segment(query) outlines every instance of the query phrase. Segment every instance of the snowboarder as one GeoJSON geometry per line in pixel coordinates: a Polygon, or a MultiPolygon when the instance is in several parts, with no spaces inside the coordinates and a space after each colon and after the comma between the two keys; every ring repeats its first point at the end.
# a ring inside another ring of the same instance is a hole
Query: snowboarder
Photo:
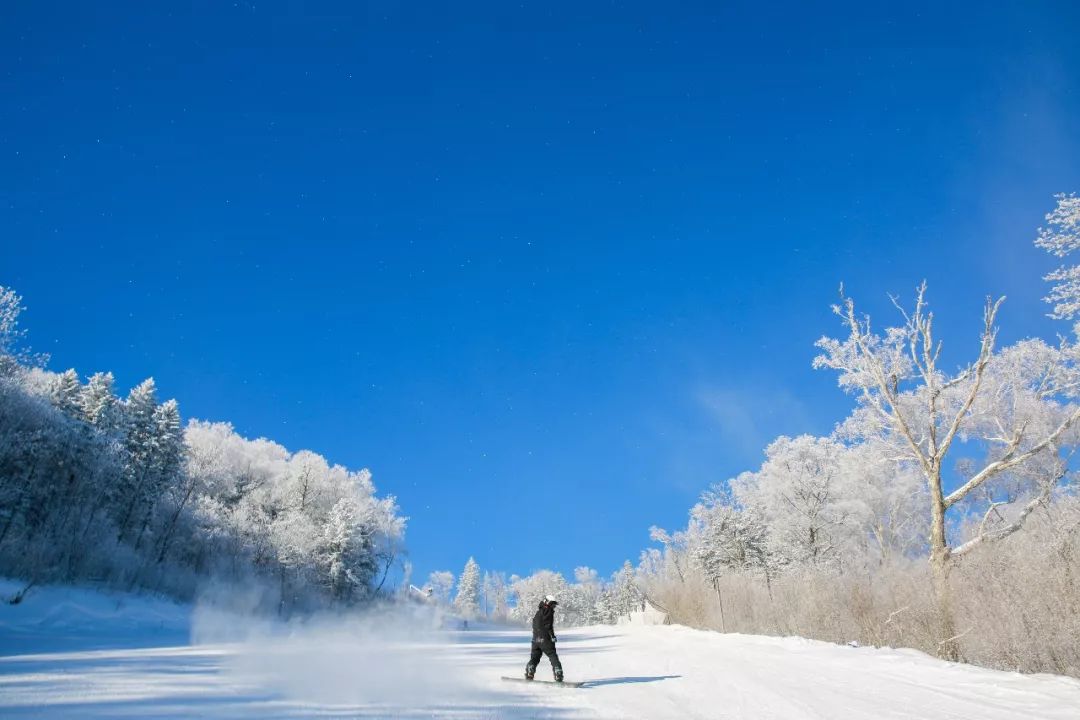
{"type": "Polygon", "coordinates": [[[556,651],[556,638],[553,627],[555,608],[558,604],[554,596],[548,594],[539,604],[538,609],[532,620],[532,636],[530,660],[526,667],[525,676],[526,680],[533,680],[536,668],[540,660],[542,654],[546,654],[553,668],[554,680],[559,683],[563,682],[563,669],[556,651]]]}

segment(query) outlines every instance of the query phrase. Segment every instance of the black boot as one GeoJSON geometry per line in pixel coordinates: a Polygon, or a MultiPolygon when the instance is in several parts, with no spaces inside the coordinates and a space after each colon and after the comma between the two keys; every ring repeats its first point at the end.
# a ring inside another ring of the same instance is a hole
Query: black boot
{"type": "Polygon", "coordinates": [[[525,671],[525,679],[530,681],[534,679],[535,672],[536,666],[531,664],[527,664],[525,671]]]}
{"type": "Polygon", "coordinates": [[[555,682],[559,683],[563,682],[563,671],[561,667],[554,669],[554,676],[555,682]]]}

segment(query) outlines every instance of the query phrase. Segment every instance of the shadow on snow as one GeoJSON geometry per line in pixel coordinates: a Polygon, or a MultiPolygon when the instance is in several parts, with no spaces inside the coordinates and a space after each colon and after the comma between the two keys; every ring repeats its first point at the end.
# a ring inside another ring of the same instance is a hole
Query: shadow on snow
{"type": "Polygon", "coordinates": [[[654,682],[670,679],[681,678],[681,675],[667,675],[663,676],[645,676],[623,677],[589,680],[584,681],[582,687],[587,688],[597,687],[609,685],[643,683],[654,682]]]}

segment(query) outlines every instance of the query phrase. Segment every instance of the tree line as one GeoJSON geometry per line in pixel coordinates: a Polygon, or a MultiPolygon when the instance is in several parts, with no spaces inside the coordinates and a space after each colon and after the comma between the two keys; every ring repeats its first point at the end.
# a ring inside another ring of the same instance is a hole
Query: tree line
{"type": "MultiPolygon", "coordinates": [[[[1003,347],[996,342],[1004,298],[987,298],[969,361],[955,370],[945,367],[924,282],[908,305],[893,297],[898,322],[878,330],[843,292],[835,309],[844,334],[820,339],[814,367],[836,373],[840,388],[854,397],[854,410],[827,436],[780,437],[768,446],[762,466],[711,488],[691,510],[688,525],[679,531],[651,530],[656,546],[643,552],[637,580],[687,624],[731,631],[798,635],[835,641],[915,647],[951,659],[1016,670],[1080,674],[1080,500],[1072,456],[1080,445],[1080,324],[1052,343],[1035,336],[1003,347]]],[[[1060,195],[1035,244],[1062,259],[1080,248],[1080,197],[1060,195]]],[[[1065,265],[1047,275],[1054,318],[1068,320],[1080,317],[1080,266],[1065,265]]]]}
{"type": "Polygon", "coordinates": [[[577,627],[601,624],[616,624],[619,618],[640,609],[644,596],[637,582],[635,569],[628,561],[608,579],[602,579],[594,569],[582,566],[575,569],[573,582],[569,581],[560,573],[545,569],[526,576],[512,575],[508,578],[505,573],[494,571],[481,572],[478,563],[470,556],[457,580],[450,571],[435,571],[430,574],[425,590],[433,601],[452,610],[463,619],[526,625],[530,623],[540,601],[549,594],[557,597],[556,622],[559,626],[577,627]]]}
{"type": "Polygon", "coordinates": [[[0,288],[0,573],[34,582],[94,582],[113,587],[159,591],[189,599],[208,581],[263,588],[262,604],[281,612],[360,602],[381,592],[389,570],[401,551],[405,524],[392,497],[378,497],[368,470],[350,471],[310,451],[291,452],[268,439],[245,440],[227,423],[183,422],[176,400],[160,401],[153,379],[145,380],[120,398],[111,373],[96,373],[83,382],[75,370],[56,373],[44,370],[44,358],[26,351],[19,322],[22,300],[12,289],[0,288]]]}

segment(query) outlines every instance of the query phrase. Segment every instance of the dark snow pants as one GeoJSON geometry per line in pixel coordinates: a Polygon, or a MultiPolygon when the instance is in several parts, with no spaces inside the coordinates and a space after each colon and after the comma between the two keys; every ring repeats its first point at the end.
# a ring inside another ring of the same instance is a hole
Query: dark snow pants
{"type": "Polygon", "coordinates": [[[543,641],[532,640],[529,665],[534,671],[540,660],[542,653],[547,656],[557,677],[562,674],[562,666],[556,651],[555,643],[549,640],[543,641]]]}

